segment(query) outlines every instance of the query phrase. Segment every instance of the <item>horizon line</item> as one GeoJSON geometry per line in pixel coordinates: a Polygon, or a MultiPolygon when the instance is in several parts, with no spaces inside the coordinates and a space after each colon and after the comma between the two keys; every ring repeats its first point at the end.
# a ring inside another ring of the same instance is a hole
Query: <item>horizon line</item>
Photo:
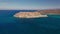
{"type": "MultiPolygon", "coordinates": [[[[48,10],[46,9],[0,9],[1,10],[48,10]]],[[[60,9],[60,8],[49,8],[52,9],[60,9]]]]}

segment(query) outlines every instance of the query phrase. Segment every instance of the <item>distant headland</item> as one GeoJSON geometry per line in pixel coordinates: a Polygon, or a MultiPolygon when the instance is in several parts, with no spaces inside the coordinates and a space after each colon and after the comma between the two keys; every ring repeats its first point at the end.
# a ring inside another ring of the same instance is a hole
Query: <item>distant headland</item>
{"type": "Polygon", "coordinates": [[[44,17],[49,17],[46,15],[51,14],[60,14],[60,9],[52,9],[48,10],[38,10],[34,12],[20,12],[15,14],[14,17],[23,18],[33,18],[44,17]]]}

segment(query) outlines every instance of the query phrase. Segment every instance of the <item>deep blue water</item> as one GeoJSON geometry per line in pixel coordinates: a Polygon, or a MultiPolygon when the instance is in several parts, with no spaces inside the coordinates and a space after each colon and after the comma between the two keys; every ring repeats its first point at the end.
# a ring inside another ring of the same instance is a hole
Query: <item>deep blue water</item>
{"type": "MultiPolygon", "coordinates": [[[[25,19],[19,18],[17,18],[13,17],[14,14],[23,10],[0,10],[0,34],[60,34],[60,17],[59,19],[60,15],[47,15],[50,17],[44,18],[34,18],[32,19],[33,18],[27,19],[23,18],[25,19]]],[[[24,9],[23,11],[25,11],[24,9]]],[[[27,10],[26,9],[26,11],[27,11],[27,10]]],[[[30,11],[30,10],[29,9],[29,11],[30,11]]],[[[32,11],[32,10],[31,9],[31,11],[32,11]]]]}

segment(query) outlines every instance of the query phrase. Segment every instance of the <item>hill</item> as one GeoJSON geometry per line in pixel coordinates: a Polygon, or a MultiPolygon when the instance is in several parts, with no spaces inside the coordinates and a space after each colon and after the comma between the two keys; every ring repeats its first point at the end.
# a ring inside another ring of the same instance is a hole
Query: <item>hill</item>
{"type": "Polygon", "coordinates": [[[60,14],[60,9],[50,9],[46,10],[40,10],[39,12],[42,14],[60,14]]]}

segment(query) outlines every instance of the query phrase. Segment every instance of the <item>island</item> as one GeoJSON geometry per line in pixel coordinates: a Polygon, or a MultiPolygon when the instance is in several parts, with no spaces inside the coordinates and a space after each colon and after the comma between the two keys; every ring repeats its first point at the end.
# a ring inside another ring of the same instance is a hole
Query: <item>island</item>
{"type": "Polygon", "coordinates": [[[40,12],[36,11],[37,12],[20,12],[15,14],[14,17],[23,18],[33,18],[44,17],[49,17],[46,15],[42,15],[40,12]]]}
{"type": "Polygon", "coordinates": [[[15,14],[14,17],[23,18],[37,18],[40,17],[38,18],[43,17],[49,17],[46,15],[51,14],[57,15],[56,14],[60,15],[60,9],[49,9],[47,10],[38,10],[34,12],[20,12],[15,14]]]}

